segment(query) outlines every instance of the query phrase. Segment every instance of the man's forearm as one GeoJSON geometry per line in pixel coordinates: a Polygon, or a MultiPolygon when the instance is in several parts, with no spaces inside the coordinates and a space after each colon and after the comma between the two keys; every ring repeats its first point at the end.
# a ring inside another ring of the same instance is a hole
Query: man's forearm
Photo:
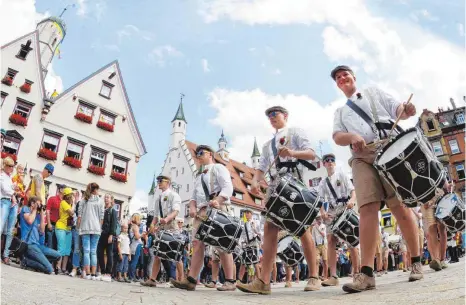
{"type": "Polygon", "coordinates": [[[351,143],[352,134],[350,133],[342,132],[338,132],[333,135],[333,139],[337,145],[342,146],[349,146],[352,142],[351,143]]]}
{"type": "Polygon", "coordinates": [[[316,156],[315,151],[311,149],[303,151],[294,151],[293,156],[295,158],[303,160],[314,160],[316,156]]]}
{"type": "Polygon", "coordinates": [[[46,210],[46,219],[48,224],[51,224],[50,215],[50,210],[46,210]]]}
{"type": "Polygon", "coordinates": [[[173,211],[173,212],[169,214],[166,218],[167,222],[169,222],[176,218],[177,214],[178,216],[179,211],[173,211]]]}

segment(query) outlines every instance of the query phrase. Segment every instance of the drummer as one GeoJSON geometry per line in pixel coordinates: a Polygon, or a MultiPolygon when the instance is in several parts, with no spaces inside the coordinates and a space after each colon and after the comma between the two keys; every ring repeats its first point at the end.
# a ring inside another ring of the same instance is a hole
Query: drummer
{"type": "MultiPolygon", "coordinates": [[[[261,239],[260,230],[259,224],[252,218],[252,211],[249,207],[244,210],[244,214],[246,221],[244,225],[244,229],[241,237],[243,248],[250,247],[256,248],[257,252],[256,254],[259,259],[260,256],[259,251],[261,239]]],[[[248,267],[243,260],[239,273],[239,280],[241,281],[243,278],[245,273],[248,267]]],[[[255,274],[259,279],[260,275],[260,271],[258,263],[255,263],[253,267],[255,270],[255,274]]]]}
{"type": "MultiPolygon", "coordinates": [[[[328,176],[324,179],[322,179],[318,187],[319,195],[328,202],[328,208],[327,212],[322,206],[320,212],[326,226],[328,249],[335,249],[338,238],[332,233],[331,226],[336,217],[343,212],[345,208],[350,209],[354,208],[356,197],[354,187],[348,175],[342,172],[341,170],[337,171],[335,169],[335,164],[336,158],[334,154],[330,153],[324,155],[322,158],[324,167],[326,168],[328,176]]],[[[322,286],[335,286],[339,285],[339,282],[336,270],[337,263],[335,255],[329,255],[328,260],[330,271],[329,278],[322,282],[322,286]]],[[[357,249],[353,247],[350,247],[350,256],[352,260],[353,274],[359,273],[358,269],[359,255],[357,249]]],[[[325,268],[324,273],[324,278],[327,270],[325,268]]]]}
{"type": "MultiPolygon", "coordinates": [[[[287,128],[288,112],[284,107],[276,106],[266,109],[265,113],[276,132],[274,138],[264,144],[260,161],[251,184],[251,190],[257,194],[261,194],[259,182],[263,180],[265,174],[268,174],[271,180],[277,179],[278,175],[278,170],[285,167],[301,180],[302,172],[297,166],[298,162],[305,163],[301,160],[314,160],[316,155],[310,145],[310,142],[302,129],[287,128]],[[279,156],[275,165],[270,168],[268,173],[266,173],[270,164],[274,163],[275,159],[278,154],[279,156]]],[[[252,293],[267,294],[271,294],[270,281],[270,277],[277,252],[279,228],[271,222],[267,221],[264,228],[264,238],[262,268],[261,277],[248,284],[237,283],[237,288],[244,292],[252,293]]],[[[310,230],[307,230],[301,238],[305,258],[307,262],[316,262],[316,251],[314,242],[310,230]]],[[[315,264],[309,264],[310,272],[310,278],[304,290],[308,291],[320,290],[320,282],[315,264]]],[[[268,189],[269,193],[274,190],[268,189]]]]}
{"type": "MultiPolygon", "coordinates": [[[[171,178],[165,175],[161,175],[157,177],[158,188],[162,191],[156,200],[155,205],[154,217],[149,229],[150,233],[154,234],[156,230],[162,230],[170,232],[177,232],[179,231],[176,218],[179,213],[181,205],[181,199],[178,193],[170,189],[171,182],[171,178]]],[[[161,261],[167,274],[170,279],[176,279],[176,266],[171,262],[166,260],[162,260],[158,257],[153,257],[154,261],[152,263],[152,271],[149,279],[144,282],[141,282],[141,285],[151,287],[156,287],[156,281],[160,268],[161,261]]]]}
{"type": "MultiPolygon", "coordinates": [[[[189,216],[193,218],[193,253],[190,270],[187,278],[180,281],[171,280],[171,283],[177,288],[192,291],[196,289],[197,279],[204,260],[205,248],[205,244],[195,238],[196,233],[202,221],[201,219],[207,215],[208,210],[214,208],[231,214],[230,199],[233,193],[233,187],[230,174],[227,168],[223,165],[219,163],[214,163],[214,150],[210,147],[206,145],[199,145],[195,151],[196,156],[201,166],[202,173],[197,177],[192,197],[189,204],[189,216]]],[[[233,274],[233,257],[231,253],[227,253],[217,249],[219,253],[220,261],[225,274],[225,283],[220,287],[216,288],[220,291],[232,291],[236,290],[233,274]]]]}
{"type": "Polygon", "coordinates": [[[375,289],[375,280],[373,271],[375,248],[378,232],[377,227],[378,211],[384,206],[380,203],[385,202],[400,226],[412,255],[412,271],[409,277],[409,281],[416,281],[423,278],[419,247],[418,230],[412,214],[409,210],[402,208],[401,204],[390,185],[380,176],[373,165],[376,155],[375,150],[367,146],[367,144],[386,137],[393,125],[392,121],[399,117],[404,121],[417,113],[414,104],[403,105],[385,92],[377,88],[358,90],[356,86],[356,78],[352,69],[347,66],[338,66],[332,70],[331,77],[348,99],[347,104],[335,110],[333,137],[336,144],[342,146],[350,146],[352,157],[349,161],[352,171],[360,217],[361,273],[353,277],[353,282],[342,286],[343,290],[352,293],[366,290],[375,289]],[[366,120],[367,116],[372,117],[372,121],[366,120]],[[374,124],[374,118],[378,123],[374,124]]]}

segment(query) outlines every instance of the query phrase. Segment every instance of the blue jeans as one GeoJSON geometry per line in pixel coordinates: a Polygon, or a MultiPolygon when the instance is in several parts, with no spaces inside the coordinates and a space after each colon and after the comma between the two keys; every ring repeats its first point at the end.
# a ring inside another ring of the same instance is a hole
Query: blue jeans
{"type": "Polygon", "coordinates": [[[101,235],[93,234],[83,234],[85,235],[81,235],[82,240],[83,252],[83,266],[89,266],[96,267],[97,265],[97,246],[100,236],[101,235]]]}
{"type": "Polygon", "coordinates": [[[56,225],[52,224],[52,229],[50,232],[46,226],[47,244],[47,246],[52,249],[56,250],[57,249],[57,245],[55,239],[54,241],[55,231],[55,226],[56,225]]]}
{"type": "Polygon", "coordinates": [[[55,232],[57,240],[58,248],[58,252],[63,256],[69,256],[71,252],[71,248],[72,236],[71,230],[69,230],[55,229],[55,232]]]}
{"type": "Polygon", "coordinates": [[[128,270],[128,254],[122,254],[122,261],[121,259],[118,263],[117,271],[122,274],[127,272],[128,270]]]}
{"type": "Polygon", "coordinates": [[[23,264],[29,267],[38,270],[38,271],[50,274],[53,273],[54,269],[50,261],[54,262],[61,258],[60,254],[56,251],[47,247],[42,245],[30,244],[25,254],[24,253],[23,264]]]}
{"type": "MultiPolygon", "coordinates": [[[[13,230],[15,226],[17,218],[18,205],[13,206],[15,207],[9,207],[8,213],[4,213],[7,215],[1,215],[6,218],[6,222],[3,222],[4,225],[3,232],[6,236],[5,245],[5,247],[3,255],[4,258],[8,258],[10,253],[9,248],[11,244],[13,236],[13,230]]],[[[2,207],[3,205],[3,199],[2,201],[2,207]]]]}
{"type": "Polygon", "coordinates": [[[79,268],[80,266],[80,240],[79,231],[76,229],[72,229],[72,236],[73,244],[74,250],[73,248],[72,262],[73,268],[79,268]]]}
{"type": "Polygon", "coordinates": [[[136,249],[135,254],[131,256],[131,263],[130,261],[128,272],[128,276],[130,279],[134,279],[136,276],[136,267],[139,260],[140,255],[141,255],[142,246],[143,245],[139,244],[136,249]]]}

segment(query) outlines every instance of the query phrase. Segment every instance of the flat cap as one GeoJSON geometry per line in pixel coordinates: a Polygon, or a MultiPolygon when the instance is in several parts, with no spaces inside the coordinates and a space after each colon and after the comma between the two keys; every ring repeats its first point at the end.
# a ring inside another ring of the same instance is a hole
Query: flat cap
{"type": "Polygon", "coordinates": [[[351,73],[354,77],[354,73],[353,70],[349,67],[345,65],[340,65],[336,67],[331,71],[331,76],[333,80],[336,80],[336,76],[337,72],[342,71],[347,71],[351,73]]]}
{"type": "Polygon", "coordinates": [[[208,151],[212,153],[216,153],[215,152],[210,146],[206,145],[198,145],[195,151],[196,153],[196,155],[199,151],[204,150],[208,151]]]}
{"type": "Polygon", "coordinates": [[[166,180],[171,181],[171,178],[168,176],[162,175],[158,175],[160,176],[157,176],[156,180],[166,180]]]}
{"type": "Polygon", "coordinates": [[[288,110],[285,108],[281,106],[274,106],[269,108],[265,111],[265,115],[268,116],[269,116],[269,113],[276,111],[276,112],[280,112],[284,114],[288,114],[288,110]]]}
{"type": "Polygon", "coordinates": [[[328,157],[334,157],[332,158],[336,159],[335,155],[333,153],[329,153],[327,154],[326,154],[322,156],[322,160],[324,160],[328,157]]]}

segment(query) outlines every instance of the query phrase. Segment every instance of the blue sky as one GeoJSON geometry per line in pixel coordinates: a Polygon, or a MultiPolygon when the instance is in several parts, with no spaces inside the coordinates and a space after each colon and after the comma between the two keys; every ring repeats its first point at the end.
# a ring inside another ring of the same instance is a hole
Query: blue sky
{"type": "Polygon", "coordinates": [[[260,144],[273,134],[262,114],[265,106],[275,103],[290,105],[295,124],[307,126],[314,142],[323,141],[324,151],[339,150],[330,142],[332,114],[335,107],[341,103],[341,97],[328,75],[334,65],[344,62],[356,66],[359,83],[374,83],[403,96],[416,89],[418,108],[446,104],[449,96],[459,97],[463,95],[460,83],[464,78],[464,61],[460,58],[464,51],[464,2],[451,0],[341,1],[328,0],[326,6],[334,3],[335,7],[330,9],[313,1],[297,0],[239,1],[135,0],[131,1],[113,0],[36,0],[35,7],[38,14],[58,15],[66,4],[77,4],[63,15],[69,29],[61,48],[61,59],[54,59],[53,70],[61,79],[66,88],[113,60],[118,58],[138,124],[149,153],[138,163],[137,188],[148,192],[154,172],[159,173],[169,144],[170,122],[175,113],[181,91],[185,94],[184,106],[188,124],[188,139],[198,143],[205,143],[215,146],[223,127],[231,145],[232,158],[242,161],[249,161],[254,136],[258,137],[260,144]],[[426,68],[432,61],[447,61],[433,66],[433,70],[440,70],[433,79],[425,79],[426,68]],[[309,15],[293,5],[309,8],[309,15]],[[434,92],[429,92],[433,82],[438,85],[434,92]]]}

